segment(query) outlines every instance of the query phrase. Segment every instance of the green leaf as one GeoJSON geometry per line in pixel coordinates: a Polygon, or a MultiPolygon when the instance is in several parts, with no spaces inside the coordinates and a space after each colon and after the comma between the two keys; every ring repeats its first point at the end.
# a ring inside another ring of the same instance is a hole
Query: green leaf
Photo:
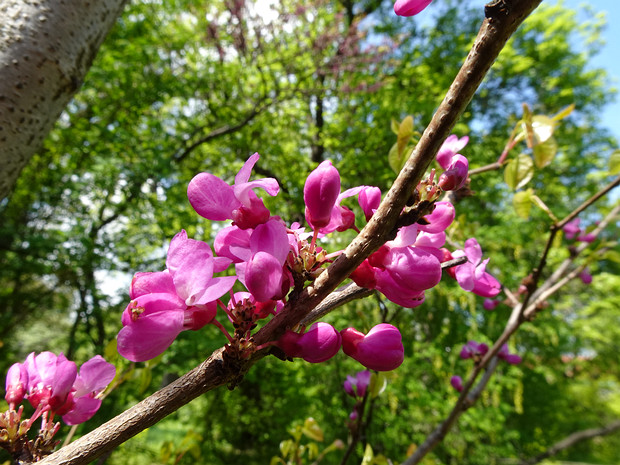
{"type": "Polygon", "coordinates": [[[305,420],[302,430],[303,434],[309,438],[316,441],[321,442],[324,440],[324,434],[322,430],[315,419],[310,417],[305,420]]]}
{"type": "Polygon", "coordinates": [[[620,173],[620,149],[616,149],[610,156],[609,161],[609,172],[611,175],[615,175],[620,173]]]}
{"type": "Polygon", "coordinates": [[[361,465],[371,465],[373,461],[374,457],[374,454],[372,448],[370,444],[366,444],[364,455],[362,460],[361,465]]]}
{"type": "Polygon", "coordinates": [[[533,116],[531,124],[534,138],[533,142],[533,146],[544,143],[551,138],[556,125],[555,121],[548,117],[543,115],[537,115],[533,116]]]}
{"type": "Polygon", "coordinates": [[[295,446],[294,441],[290,439],[289,439],[282,441],[279,445],[280,451],[282,455],[283,459],[289,456],[295,446]]]}
{"type": "Polygon", "coordinates": [[[532,199],[533,189],[526,189],[528,190],[518,192],[514,194],[513,201],[513,205],[518,216],[524,219],[528,219],[529,217],[532,205],[532,199]]]}
{"type": "Polygon", "coordinates": [[[371,376],[370,389],[369,394],[371,399],[378,397],[385,389],[387,385],[387,380],[385,375],[382,371],[376,374],[374,372],[371,376]]]}
{"type": "Polygon", "coordinates": [[[394,172],[398,174],[400,171],[400,157],[398,151],[398,145],[396,142],[391,148],[388,155],[388,161],[390,166],[394,172]]]}
{"type": "Polygon", "coordinates": [[[534,146],[533,150],[534,154],[534,160],[536,168],[542,168],[550,164],[553,159],[557,153],[558,147],[557,141],[554,137],[550,137],[544,142],[540,144],[534,146]]]}
{"type": "Polygon", "coordinates": [[[411,116],[407,116],[400,124],[397,137],[398,152],[400,157],[402,158],[404,152],[413,134],[413,119],[411,116]]]}
{"type": "Polygon", "coordinates": [[[565,118],[571,114],[574,110],[575,108],[575,104],[573,103],[563,109],[551,118],[554,121],[558,121],[565,118]]]}
{"type": "Polygon", "coordinates": [[[516,190],[522,187],[530,181],[534,172],[532,159],[527,155],[522,153],[508,163],[504,171],[504,180],[511,189],[516,190]]]}
{"type": "Polygon", "coordinates": [[[391,130],[397,135],[399,134],[399,130],[400,126],[397,120],[393,118],[391,120],[391,130]]]}
{"type": "Polygon", "coordinates": [[[620,252],[614,251],[616,250],[608,250],[603,254],[601,258],[604,260],[607,260],[612,261],[616,263],[620,263],[620,252]]]}

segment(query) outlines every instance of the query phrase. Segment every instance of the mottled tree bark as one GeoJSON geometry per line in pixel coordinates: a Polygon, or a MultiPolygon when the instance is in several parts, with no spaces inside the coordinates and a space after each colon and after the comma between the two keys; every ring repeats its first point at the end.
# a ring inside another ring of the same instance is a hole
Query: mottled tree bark
{"type": "Polygon", "coordinates": [[[82,1],[56,0],[0,0],[0,201],[9,195],[20,172],[37,150],[61,113],[79,87],[105,37],[124,7],[126,0],[104,0],[82,1]]]}

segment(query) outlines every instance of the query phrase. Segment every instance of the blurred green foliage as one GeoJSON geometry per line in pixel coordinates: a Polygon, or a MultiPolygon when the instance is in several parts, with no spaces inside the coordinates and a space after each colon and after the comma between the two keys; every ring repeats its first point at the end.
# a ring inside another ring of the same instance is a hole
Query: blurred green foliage
{"type": "MultiPolygon", "coordinates": [[[[394,178],[387,156],[396,139],[390,124],[412,115],[414,133],[423,130],[469,49],[482,15],[481,5],[458,1],[435,2],[422,17],[394,18],[390,2],[283,1],[269,4],[236,1],[132,2],[102,47],[82,87],[20,179],[11,197],[0,205],[0,308],[0,367],[3,371],[32,351],[55,350],[81,362],[103,351],[116,363],[123,380],[94,419],[77,429],[81,435],[190,369],[225,342],[213,327],[182,335],[164,355],[151,363],[134,365],[115,356],[114,342],[133,272],[162,270],[168,241],[182,228],[195,238],[209,241],[220,226],[198,217],[187,203],[185,188],[196,172],[209,171],[229,181],[252,152],[262,154],[253,176],[275,176],[283,188],[278,198],[265,200],[272,211],[289,221],[303,221],[302,189],[305,177],[318,161],[330,158],[341,172],[343,186],[377,185],[385,192],[394,178]]],[[[590,256],[593,285],[574,284],[550,301],[550,306],[519,332],[510,348],[525,357],[522,366],[502,365],[477,405],[466,412],[448,437],[425,460],[425,464],[494,464],[536,455],[572,432],[600,425],[620,415],[619,317],[618,226],[615,222],[606,234],[617,255],[590,256]]],[[[552,115],[574,103],[577,109],[556,128],[557,156],[548,166],[535,170],[529,185],[560,219],[608,181],[607,162],[617,144],[600,126],[599,111],[614,92],[604,71],[589,66],[604,24],[598,15],[583,23],[566,7],[543,4],[512,38],[453,132],[471,137],[464,152],[473,168],[496,162],[526,102],[534,115],[552,115]]],[[[269,463],[297,425],[312,417],[319,423],[326,446],[338,439],[347,442],[346,422],[353,403],[342,391],[342,381],[361,367],[342,354],[321,365],[267,359],[251,370],[234,392],[216,389],[121,446],[107,458],[107,464],[269,463]]],[[[387,390],[372,403],[372,416],[349,464],[381,455],[400,462],[444,419],[458,396],[448,383],[453,374],[467,375],[469,364],[457,358],[461,347],[469,338],[490,344],[501,332],[510,313],[505,305],[485,313],[481,299],[462,291],[447,277],[419,309],[402,309],[377,296],[350,304],[326,317],[338,329],[353,325],[362,331],[385,319],[402,329],[406,354],[405,363],[390,376],[387,390]]],[[[449,235],[455,245],[474,235],[491,261],[488,268],[513,291],[538,261],[551,220],[534,207],[527,222],[516,214],[502,171],[491,171],[471,179],[472,196],[457,199],[457,220],[449,235]]],[[[560,456],[568,460],[615,464],[620,453],[617,436],[579,444],[560,456]]],[[[563,242],[549,256],[549,270],[569,256],[563,242]]],[[[592,225],[609,207],[602,203],[582,217],[592,225]]],[[[320,463],[340,463],[339,451],[331,451],[320,463]]],[[[344,234],[329,247],[342,248],[351,237],[344,234]]]]}

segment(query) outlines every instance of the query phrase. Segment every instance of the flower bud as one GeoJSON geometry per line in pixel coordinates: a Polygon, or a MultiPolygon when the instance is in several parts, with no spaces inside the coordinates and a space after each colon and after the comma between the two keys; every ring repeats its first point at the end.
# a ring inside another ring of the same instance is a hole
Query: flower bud
{"type": "Polygon", "coordinates": [[[327,360],[334,356],[339,350],[341,345],[341,337],[339,332],[329,324],[322,322],[317,322],[308,331],[302,334],[296,333],[292,331],[288,331],[279,339],[277,344],[285,353],[288,357],[299,357],[310,363],[319,363],[327,360]]]}
{"type": "Polygon", "coordinates": [[[348,355],[370,369],[380,371],[389,371],[398,368],[402,363],[404,359],[404,349],[402,343],[402,338],[398,329],[392,325],[386,323],[382,323],[374,327],[365,335],[354,328],[347,328],[341,331],[343,351],[348,355]]]}
{"type": "Polygon", "coordinates": [[[463,156],[458,154],[453,157],[448,169],[441,174],[439,178],[438,185],[445,191],[451,191],[460,189],[466,182],[468,175],[468,160],[463,156]]]}
{"type": "Polygon", "coordinates": [[[332,210],[336,203],[340,190],[340,176],[338,170],[332,165],[331,161],[327,160],[319,165],[316,169],[312,171],[306,180],[304,187],[304,199],[306,207],[306,219],[313,229],[317,229],[329,225],[332,210]]]}
{"type": "Polygon", "coordinates": [[[363,398],[369,385],[370,385],[371,375],[370,371],[366,370],[359,372],[354,376],[348,375],[344,383],[343,388],[347,394],[353,397],[363,398]]]}
{"type": "Polygon", "coordinates": [[[453,388],[457,390],[458,392],[462,392],[463,388],[462,379],[460,376],[452,376],[450,382],[453,388]]]}
{"type": "Polygon", "coordinates": [[[9,368],[6,379],[6,390],[5,399],[10,406],[14,406],[21,403],[25,394],[28,381],[28,373],[25,366],[20,363],[15,363],[9,368]]]}
{"type": "Polygon", "coordinates": [[[495,309],[500,302],[499,300],[494,300],[488,298],[484,300],[483,305],[484,309],[488,311],[491,311],[495,309]]]}
{"type": "Polygon", "coordinates": [[[477,361],[488,352],[488,346],[483,343],[479,343],[470,340],[465,344],[460,353],[460,359],[467,359],[472,358],[477,361]]]}

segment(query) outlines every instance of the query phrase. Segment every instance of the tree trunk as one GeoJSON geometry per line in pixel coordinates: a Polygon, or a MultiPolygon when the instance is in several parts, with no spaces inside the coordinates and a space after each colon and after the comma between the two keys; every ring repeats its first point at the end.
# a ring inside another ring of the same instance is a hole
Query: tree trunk
{"type": "Polygon", "coordinates": [[[105,37],[124,7],[126,0],[98,0],[89,2],[54,0],[0,0],[0,201],[9,195],[21,170],[40,147],[43,141],[64,108],[78,89],[96,54],[105,37]]]}

